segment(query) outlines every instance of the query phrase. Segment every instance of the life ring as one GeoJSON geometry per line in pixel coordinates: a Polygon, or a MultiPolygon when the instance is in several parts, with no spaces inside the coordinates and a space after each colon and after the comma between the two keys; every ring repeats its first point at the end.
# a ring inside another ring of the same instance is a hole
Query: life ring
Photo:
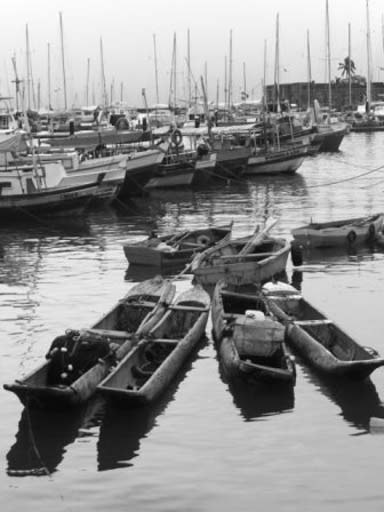
{"type": "Polygon", "coordinates": [[[374,224],[373,223],[369,225],[368,232],[368,239],[371,241],[375,240],[376,236],[376,229],[374,224]]]}
{"type": "Polygon", "coordinates": [[[175,129],[172,133],[171,135],[171,139],[172,143],[176,146],[180,146],[182,142],[183,137],[181,131],[177,129],[175,129]]]}
{"type": "Polygon", "coordinates": [[[357,236],[355,231],[351,230],[347,235],[347,239],[350,244],[354,243],[356,240],[357,236]]]}
{"type": "Polygon", "coordinates": [[[198,244],[203,246],[207,246],[209,245],[211,241],[209,237],[206,235],[199,235],[196,240],[198,244]]]}

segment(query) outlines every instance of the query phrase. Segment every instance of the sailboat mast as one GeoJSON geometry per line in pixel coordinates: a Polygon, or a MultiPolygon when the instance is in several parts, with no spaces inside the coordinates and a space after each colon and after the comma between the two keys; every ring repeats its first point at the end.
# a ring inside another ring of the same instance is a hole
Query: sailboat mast
{"type": "Polygon", "coordinates": [[[188,70],[188,105],[190,108],[192,101],[191,78],[191,65],[190,46],[190,31],[188,28],[187,37],[187,50],[188,70]]]}
{"type": "Polygon", "coordinates": [[[331,62],[330,39],[330,32],[329,11],[328,0],[326,0],[326,35],[327,51],[327,55],[328,77],[328,95],[329,111],[331,111],[332,105],[332,97],[331,74],[331,62]]]}
{"type": "Polygon", "coordinates": [[[88,56],[87,61],[87,66],[86,85],[86,105],[89,106],[89,90],[90,72],[90,59],[88,56]]]}
{"type": "Polygon", "coordinates": [[[155,76],[156,96],[156,103],[159,104],[159,90],[158,73],[157,54],[157,47],[156,40],[156,36],[157,35],[153,34],[154,58],[155,70],[155,76]]]}
{"type": "Polygon", "coordinates": [[[274,72],[275,82],[275,94],[276,108],[278,113],[280,113],[280,73],[279,50],[279,13],[277,13],[276,18],[276,30],[275,53],[275,68],[274,72]]]}
{"type": "Polygon", "coordinates": [[[246,64],[247,63],[243,62],[243,83],[244,99],[246,100],[248,95],[247,94],[247,90],[246,73],[246,64]]]}
{"type": "Polygon", "coordinates": [[[26,24],[26,70],[27,98],[27,110],[31,110],[31,89],[30,70],[30,54],[29,39],[28,24],[26,24]]]}
{"type": "Polygon", "coordinates": [[[371,52],[370,31],[370,27],[369,4],[369,0],[366,0],[366,27],[367,31],[366,35],[367,43],[367,100],[366,109],[369,113],[372,99],[371,96],[371,52]]]}
{"type": "Polygon", "coordinates": [[[48,84],[48,110],[52,109],[51,108],[51,66],[50,62],[51,62],[50,48],[50,44],[48,41],[47,48],[48,70],[48,74],[47,78],[48,84]]]}
{"type": "Polygon", "coordinates": [[[205,91],[205,92],[208,96],[208,72],[207,63],[205,60],[204,73],[205,91]]]}
{"type": "Polygon", "coordinates": [[[63,13],[59,12],[60,27],[61,45],[62,66],[63,76],[63,82],[64,102],[64,107],[66,111],[67,109],[67,97],[66,80],[65,63],[64,48],[63,27],[62,18],[62,14],[63,13]]]}
{"type": "Polygon", "coordinates": [[[216,97],[216,108],[217,112],[219,108],[219,102],[220,86],[219,79],[217,79],[216,97]]]}
{"type": "Polygon", "coordinates": [[[232,82],[233,76],[232,78],[233,68],[233,56],[232,35],[232,28],[230,31],[230,37],[229,58],[229,73],[228,82],[229,80],[228,89],[228,104],[229,110],[231,113],[232,109],[233,94],[232,89],[232,82]]]}
{"type": "Polygon", "coordinates": [[[267,63],[267,42],[268,41],[264,40],[264,52],[263,81],[263,111],[264,115],[267,110],[267,104],[266,85],[267,63]]]}
{"type": "Polygon", "coordinates": [[[227,86],[228,82],[228,73],[227,69],[228,67],[227,60],[227,56],[225,56],[225,68],[224,73],[225,71],[224,82],[224,102],[225,114],[226,116],[228,105],[228,90],[227,86]]]}
{"type": "Polygon", "coordinates": [[[176,37],[176,33],[174,33],[174,108],[176,108],[177,100],[177,58],[176,37]]]}
{"type": "Polygon", "coordinates": [[[307,99],[307,104],[308,110],[311,106],[311,86],[312,80],[311,63],[310,42],[309,34],[309,30],[307,30],[307,78],[308,82],[307,99]]]}
{"type": "Polygon", "coordinates": [[[101,74],[102,84],[103,92],[102,90],[104,107],[108,106],[107,105],[107,93],[106,86],[105,73],[104,66],[103,47],[103,42],[101,37],[100,40],[100,48],[101,68],[101,74]]]}
{"type": "Polygon", "coordinates": [[[353,105],[352,104],[352,83],[351,70],[352,72],[351,65],[351,23],[349,23],[348,26],[348,77],[348,88],[349,106],[353,105]]]}

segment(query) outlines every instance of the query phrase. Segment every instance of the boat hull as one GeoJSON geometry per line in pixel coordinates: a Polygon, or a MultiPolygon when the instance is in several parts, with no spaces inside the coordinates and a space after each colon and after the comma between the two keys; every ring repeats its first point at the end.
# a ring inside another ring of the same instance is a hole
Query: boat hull
{"type": "Polygon", "coordinates": [[[177,236],[173,235],[150,239],[131,244],[125,244],[123,247],[126,258],[130,264],[144,266],[173,267],[190,262],[194,254],[219,241],[231,233],[232,226],[226,227],[216,227],[194,230],[187,232],[181,233],[177,236]],[[167,246],[161,250],[161,243],[167,246]],[[168,246],[167,241],[174,246],[168,246]],[[175,250],[171,250],[176,245],[175,250]]]}
{"type": "Polygon", "coordinates": [[[282,174],[284,173],[291,174],[295,173],[302,164],[306,156],[299,156],[291,155],[293,156],[279,157],[274,158],[272,157],[267,159],[259,156],[251,157],[248,160],[248,165],[243,172],[243,174],[253,176],[253,175],[272,174],[282,174]]]}
{"type": "Polygon", "coordinates": [[[97,385],[107,376],[113,366],[127,354],[139,340],[141,336],[145,335],[152,327],[158,323],[165,313],[168,305],[173,299],[175,292],[175,287],[168,281],[158,277],[134,286],[122,300],[89,329],[82,331],[82,336],[93,341],[108,342],[111,352],[107,357],[101,358],[78,378],[69,384],[57,382],[48,385],[50,361],[46,361],[22,379],[10,384],[4,384],[4,389],[14,392],[24,405],[44,409],[59,409],[69,407],[74,407],[83,403],[95,393],[97,385]],[[149,298],[153,298],[154,302],[152,304],[149,298]]]}
{"type": "Polygon", "coordinates": [[[384,219],[384,215],[380,214],[372,216],[326,223],[311,224],[292,230],[292,234],[296,244],[321,248],[356,245],[369,242],[373,242],[376,236],[382,229],[384,219]]]}
{"type": "Polygon", "coordinates": [[[312,367],[318,371],[327,375],[355,380],[365,380],[377,368],[384,365],[384,358],[375,358],[371,351],[360,345],[335,324],[326,318],[324,314],[308,303],[298,294],[281,296],[274,295],[272,291],[268,296],[270,307],[277,318],[287,326],[287,342],[305,358],[312,367]]]}
{"type": "MultiPolygon", "coordinates": [[[[0,197],[0,217],[27,216],[31,214],[35,214],[48,213],[57,216],[66,215],[70,212],[80,212],[84,210],[100,191],[99,184],[94,183],[77,186],[53,189],[27,194],[22,194],[11,196],[4,196],[0,197]]],[[[115,186],[112,191],[116,191],[115,186]]]]}
{"type": "Polygon", "coordinates": [[[192,270],[198,282],[206,286],[211,286],[223,279],[230,284],[241,285],[258,282],[262,283],[285,271],[290,250],[290,243],[281,239],[276,239],[279,244],[279,248],[272,254],[262,259],[259,258],[255,252],[253,260],[248,257],[235,263],[227,262],[222,258],[213,264],[203,264],[204,253],[197,256],[192,265],[192,270]]]}
{"type": "Polygon", "coordinates": [[[201,287],[195,286],[193,289],[182,294],[182,300],[176,302],[158,324],[151,329],[149,339],[144,339],[130,352],[125,357],[104,381],[100,383],[97,389],[100,394],[115,405],[122,407],[129,407],[133,405],[141,405],[150,403],[157,399],[166,389],[185,363],[198,343],[204,335],[209,313],[210,300],[208,295],[201,287]],[[147,376],[142,369],[144,362],[152,364],[154,360],[154,356],[147,360],[148,349],[166,351],[161,359],[147,376]],[[182,337],[170,337],[171,333],[182,334],[182,337]],[[195,306],[190,306],[191,302],[195,306]]]}
{"type": "Polygon", "coordinates": [[[296,378],[295,363],[288,353],[284,343],[285,329],[269,312],[266,301],[256,290],[252,293],[242,291],[242,287],[229,287],[222,281],[215,286],[212,303],[212,319],[213,331],[220,362],[224,374],[230,379],[239,379],[251,384],[259,382],[294,385],[296,378]]]}

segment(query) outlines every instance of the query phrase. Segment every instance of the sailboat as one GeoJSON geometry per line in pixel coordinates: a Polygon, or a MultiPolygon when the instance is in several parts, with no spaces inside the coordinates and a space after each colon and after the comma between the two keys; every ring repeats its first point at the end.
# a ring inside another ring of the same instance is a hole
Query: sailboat
{"type": "Polygon", "coordinates": [[[263,90],[264,99],[263,104],[263,119],[261,123],[253,128],[249,133],[248,145],[250,153],[246,167],[243,173],[249,175],[284,173],[292,174],[300,167],[307,155],[311,154],[311,142],[309,137],[299,139],[294,137],[291,115],[286,116],[282,112],[280,100],[279,55],[279,13],[276,17],[275,76],[274,78],[275,88],[275,106],[276,114],[268,112],[266,101],[266,43],[264,47],[264,67],[263,90]],[[283,132],[283,126],[287,124],[288,128],[287,138],[283,132]]]}
{"type": "Polygon", "coordinates": [[[328,82],[328,112],[323,114],[321,112],[319,103],[315,99],[314,104],[314,128],[313,143],[319,145],[319,152],[335,152],[339,150],[341,144],[345,134],[349,131],[347,124],[331,118],[332,104],[331,64],[330,37],[329,9],[328,0],[326,1],[326,36],[327,58],[328,82]]]}
{"type": "Polygon", "coordinates": [[[373,102],[372,99],[371,84],[372,80],[371,65],[371,49],[370,26],[369,0],[366,0],[366,29],[367,51],[367,68],[366,91],[366,99],[365,104],[358,107],[357,113],[354,114],[354,118],[351,124],[351,131],[360,132],[384,131],[384,122],[382,118],[382,115],[378,116],[378,112],[383,109],[383,101],[373,102]]]}

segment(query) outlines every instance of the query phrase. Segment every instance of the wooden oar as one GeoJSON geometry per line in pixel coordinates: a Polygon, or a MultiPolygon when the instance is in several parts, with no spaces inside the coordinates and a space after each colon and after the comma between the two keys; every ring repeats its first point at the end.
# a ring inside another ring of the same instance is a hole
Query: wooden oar
{"type": "Polygon", "coordinates": [[[263,239],[274,226],[278,221],[278,219],[271,219],[268,223],[267,219],[266,225],[262,231],[260,231],[260,227],[258,225],[256,228],[253,236],[251,237],[238,254],[240,256],[248,254],[253,248],[255,246],[263,240],[263,239]]]}

